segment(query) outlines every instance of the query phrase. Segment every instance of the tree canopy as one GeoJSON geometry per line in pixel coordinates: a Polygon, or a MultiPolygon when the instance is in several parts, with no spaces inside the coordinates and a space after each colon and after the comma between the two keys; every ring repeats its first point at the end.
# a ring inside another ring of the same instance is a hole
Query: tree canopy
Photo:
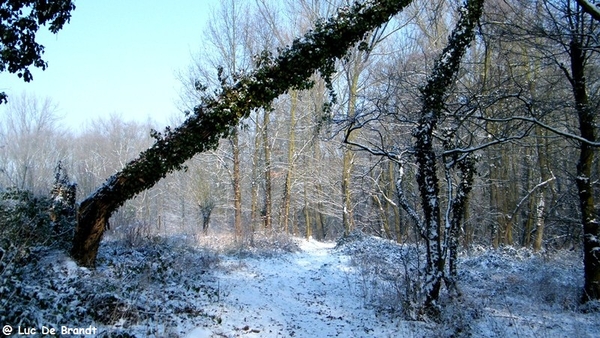
{"type": "MultiPolygon", "coordinates": [[[[55,0],[51,1],[39,0],[10,0],[0,3],[0,72],[7,71],[11,73],[15,73],[27,83],[34,79],[29,68],[33,66],[44,70],[47,66],[47,62],[43,60],[44,46],[36,41],[36,34],[41,26],[48,25],[49,32],[56,33],[71,19],[71,12],[76,8],[72,0],[55,0]]],[[[3,91],[0,95],[0,103],[6,102],[7,96],[3,91]]]]}

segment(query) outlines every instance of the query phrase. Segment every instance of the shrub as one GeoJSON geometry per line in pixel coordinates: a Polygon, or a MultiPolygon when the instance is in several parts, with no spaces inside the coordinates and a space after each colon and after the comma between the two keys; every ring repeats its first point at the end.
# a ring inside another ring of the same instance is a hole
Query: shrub
{"type": "Polygon", "coordinates": [[[49,199],[35,196],[29,191],[14,189],[10,189],[0,194],[0,230],[0,238],[7,246],[6,242],[16,246],[28,244],[31,245],[37,245],[46,244],[51,235],[51,223],[48,212],[51,203],[49,199]]]}
{"type": "MultiPolygon", "coordinates": [[[[56,233],[49,212],[52,202],[50,198],[36,196],[29,191],[14,189],[9,189],[0,193],[0,310],[0,322],[14,322],[22,319],[35,320],[35,308],[43,308],[48,306],[40,297],[41,289],[29,288],[23,283],[31,272],[28,268],[29,264],[37,262],[44,252],[53,247],[64,247],[69,239],[56,233]],[[29,300],[26,306],[14,307],[15,299],[29,300]]],[[[32,322],[24,322],[24,324],[37,324],[32,322]]]]}

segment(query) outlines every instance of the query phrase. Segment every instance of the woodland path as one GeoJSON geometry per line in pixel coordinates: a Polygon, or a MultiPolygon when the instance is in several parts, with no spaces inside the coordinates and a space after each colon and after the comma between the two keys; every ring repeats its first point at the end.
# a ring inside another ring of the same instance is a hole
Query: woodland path
{"type": "Polygon", "coordinates": [[[221,272],[217,276],[219,283],[219,300],[210,312],[221,320],[218,326],[197,330],[206,336],[235,337],[376,337],[396,336],[399,330],[389,317],[379,318],[374,310],[365,305],[363,288],[367,286],[360,282],[360,277],[355,268],[350,265],[351,259],[334,250],[335,243],[325,243],[314,241],[300,241],[300,252],[264,258],[233,258],[223,260],[221,272]]]}

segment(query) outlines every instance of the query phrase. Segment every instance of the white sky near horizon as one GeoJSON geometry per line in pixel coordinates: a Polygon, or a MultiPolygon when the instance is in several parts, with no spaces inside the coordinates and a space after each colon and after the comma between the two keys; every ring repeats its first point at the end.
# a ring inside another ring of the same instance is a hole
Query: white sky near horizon
{"type": "MultiPolygon", "coordinates": [[[[44,60],[48,62],[48,68],[44,71],[32,67],[33,81],[28,83],[7,72],[0,73],[0,90],[9,94],[9,101],[25,92],[41,99],[49,97],[58,105],[58,113],[74,132],[90,121],[113,114],[119,114],[126,120],[145,121],[149,118],[156,121],[159,126],[166,125],[172,116],[178,114],[177,101],[181,85],[176,75],[178,71],[183,71],[191,64],[193,55],[202,48],[202,34],[215,0],[178,0],[174,1],[138,0],[106,0],[102,1],[75,1],[76,8],[72,13],[71,21],[55,36],[42,27],[38,34],[38,42],[45,46],[44,60]]],[[[0,108],[0,113],[8,107],[3,104],[0,108]]]]}

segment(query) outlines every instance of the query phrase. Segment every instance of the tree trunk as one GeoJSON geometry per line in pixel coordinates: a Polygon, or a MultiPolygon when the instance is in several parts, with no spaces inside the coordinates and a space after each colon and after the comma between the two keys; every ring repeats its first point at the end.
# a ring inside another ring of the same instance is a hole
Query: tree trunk
{"type": "Polygon", "coordinates": [[[252,161],[252,170],[251,195],[251,228],[252,234],[254,233],[256,224],[258,223],[258,209],[259,183],[259,173],[260,151],[260,132],[258,123],[256,123],[256,128],[254,138],[254,145],[252,161]]]}
{"type": "Polygon", "coordinates": [[[387,239],[393,239],[388,220],[386,211],[383,206],[381,200],[377,194],[372,194],[372,199],[373,201],[376,205],[377,209],[379,212],[382,228],[385,235],[387,239]]]}
{"type": "MultiPolygon", "coordinates": [[[[316,205],[314,210],[315,228],[317,232],[317,236],[322,240],[326,237],[326,231],[322,212],[324,209],[323,203],[324,193],[320,178],[318,176],[314,183],[314,192],[316,201],[314,201],[316,205]]],[[[312,132],[313,134],[312,145],[313,155],[310,160],[311,166],[316,168],[315,162],[320,164],[324,161],[321,150],[321,145],[319,141],[320,127],[320,117],[315,115],[316,125],[312,132]]],[[[323,95],[320,95],[318,101],[321,108],[323,104],[323,95]]]]}
{"type": "Polygon", "coordinates": [[[415,155],[418,166],[417,177],[424,216],[422,234],[426,242],[427,256],[427,264],[425,274],[425,280],[422,291],[425,296],[425,308],[429,310],[434,308],[438,298],[444,273],[445,262],[441,240],[442,228],[440,215],[439,182],[437,174],[437,156],[433,147],[433,135],[437,125],[438,117],[443,110],[445,96],[460,66],[461,59],[473,38],[474,28],[482,14],[483,0],[469,0],[461,12],[459,20],[449,39],[448,43],[435,63],[434,68],[425,85],[421,90],[423,104],[417,126],[413,132],[415,139],[415,155]]]}
{"type": "MultiPolygon", "coordinates": [[[[490,168],[489,172],[490,192],[490,199],[489,203],[492,214],[499,212],[496,203],[497,199],[498,201],[497,183],[494,183],[498,180],[495,176],[495,168],[490,168]]],[[[490,220],[491,224],[491,233],[490,235],[492,248],[496,249],[499,245],[498,234],[499,233],[498,228],[499,223],[493,218],[490,220]]]]}
{"type": "Polygon", "coordinates": [[[236,242],[241,243],[243,242],[242,213],[241,183],[240,162],[240,152],[239,148],[237,126],[236,129],[233,133],[231,140],[233,160],[233,180],[232,180],[234,196],[234,220],[235,236],[236,242]]]}
{"type": "Polygon", "coordinates": [[[336,17],[327,21],[305,35],[303,39],[297,39],[275,59],[265,57],[259,67],[248,75],[242,77],[233,85],[224,84],[216,97],[207,96],[182,125],[173,130],[167,129],[164,136],[155,132],[156,141],[152,147],[141,153],[138,158],[130,162],[119,172],[109,178],[106,183],[81,203],[79,210],[71,254],[80,265],[94,266],[99,245],[111,214],[126,201],[141,192],[151,187],[172,171],[181,169],[183,163],[197,153],[214,148],[220,138],[228,135],[232,126],[236,125],[254,109],[268,106],[277,97],[291,88],[307,88],[310,84],[306,82],[314,72],[333,59],[343,57],[350,46],[361,40],[367,32],[384,23],[409,4],[411,0],[390,0],[371,3],[356,3],[336,17]]]}
{"type": "Polygon", "coordinates": [[[318,197],[318,201],[316,203],[316,207],[314,211],[315,224],[315,228],[317,232],[317,239],[321,240],[325,239],[326,235],[326,231],[322,213],[321,210],[323,210],[323,204],[321,201],[323,194],[323,190],[321,185],[318,181],[315,188],[316,192],[316,196],[318,197]]]}
{"type": "Polygon", "coordinates": [[[545,226],[544,220],[545,200],[544,191],[540,190],[538,193],[538,201],[536,207],[535,215],[536,221],[536,235],[534,243],[533,248],[535,252],[539,251],[542,247],[543,243],[544,225],[545,226]]]}
{"type": "MultiPolygon", "coordinates": [[[[532,243],[532,238],[534,231],[535,227],[536,215],[537,211],[535,198],[529,198],[527,209],[528,211],[528,215],[524,225],[522,240],[521,242],[523,247],[530,247],[532,243]]],[[[526,148],[527,179],[527,191],[531,191],[535,184],[534,182],[536,175],[535,176],[536,171],[532,161],[527,160],[533,155],[531,152],[531,148],[526,148]]]]}
{"type": "Polygon", "coordinates": [[[264,201],[263,223],[265,229],[272,230],[272,191],[271,168],[271,154],[269,140],[269,128],[270,110],[266,108],[263,113],[262,139],[264,159],[264,178],[265,182],[264,201]]]}
{"type": "Polygon", "coordinates": [[[309,204],[307,196],[307,183],[306,180],[303,188],[304,196],[304,200],[305,204],[304,205],[305,223],[306,227],[305,226],[305,231],[306,239],[310,239],[312,235],[312,227],[310,219],[310,213],[309,204]]]}
{"type": "MultiPolygon", "coordinates": [[[[551,176],[549,171],[547,158],[549,150],[548,148],[547,131],[542,128],[538,127],[536,140],[537,146],[537,161],[541,176],[541,181],[544,182],[550,180],[551,176]]],[[[538,251],[542,248],[545,224],[545,187],[540,187],[537,198],[537,203],[535,213],[536,226],[535,231],[536,234],[533,247],[534,251],[538,251]]]]}
{"type": "Polygon", "coordinates": [[[350,234],[354,227],[353,207],[352,202],[352,196],[350,187],[351,183],[351,176],[353,164],[355,156],[354,152],[348,149],[343,149],[342,176],[341,190],[342,194],[342,221],[344,229],[344,233],[346,236],[350,234]]]}
{"type": "Polygon", "coordinates": [[[451,202],[452,217],[450,221],[450,225],[449,234],[446,233],[448,245],[448,252],[449,276],[448,280],[451,287],[456,288],[455,283],[457,275],[457,263],[459,236],[465,216],[467,212],[468,202],[468,197],[472,189],[473,178],[475,171],[475,162],[470,156],[460,160],[457,164],[460,171],[459,180],[455,197],[451,202]]]}
{"type": "Polygon", "coordinates": [[[298,91],[292,91],[290,95],[291,96],[289,140],[287,162],[288,160],[288,169],[286,173],[281,211],[280,223],[283,227],[283,231],[287,234],[289,230],[290,206],[291,202],[291,189],[293,180],[295,148],[295,118],[298,99],[298,91]]]}
{"type": "Polygon", "coordinates": [[[342,176],[342,182],[341,186],[342,194],[342,218],[344,230],[344,235],[349,235],[352,230],[353,230],[354,226],[353,209],[351,191],[350,189],[352,168],[355,155],[352,151],[348,149],[344,149],[343,159],[342,176]]]}
{"type": "MultiPolygon", "coordinates": [[[[594,204],[593,185],[591,176],[594,159],[594,151],[593,146],[581,141],[579,159],[577,165],[577,172],[576,183],[578,190],[583,229],[584,265],[585,280],[583,301],[600,299],[600,224],[597,217],[594,204]]],[[[589,105],[585,77],[585,56],[580,44],[573,35],[570,45],[571,80],[578,118],[581,137],[592,142],[596,142],[595,127],[595,115],[589,105]]]]}
{"type": "MultiPolygon", "coordinates": [[[[509,175],[509,173],[516,173],[514,166],[517,161],[511,161],[509,154],[511,152],[511,148],[502,153],[504,166],[501,170],[503,183],[505,186],[502,197],[503,197],[503,206],[502,217],[504,233],[504,244],[510,246],[514,245],[513,232],[513,226],[518,220],[518,214],[515,214],[513,218],[510,217],[510,211],[515,200],[518,199],[513,197],[518,191],[516,180],[509,178],[514,176],[509,175]]],[[[510,147],[510,144],[506,145],[510,147]]]]}
{"type": "MultiPolygon", "coordinates": [[[[388,203],[388,208],[392,210],[393,216],[393,222],[396,242],[401,243],[403,239],[401,223],[400,209],[398,208],[397,204],[388,203]]],[[[398,195],[394,192],[396,178],[395,180],[394,168],[395,164],[391,161],[388,161],[387,173],[388,175],[388,181],[386,186],[388,187],[388,196],[390,199],[394,196],[398,195]]]]}
{"type": "MultiPolygon", "coordinates": [[[[343,157],[342,177],[343,223],[345,235],[349,235],[354,228],[353,200],[351,190],[352,171],[356,154],[350,148],[344,148],[343,157]]],[[[354,120],[356,113],[356,103],[358,96],[358,83],[362,66],[362,51],[356,50],[351,64],[352,68],[346,71],[349,94],[347,110],[347,120],[354,120]]],[[[353,142],[353,136],[349,134],[349,141],[353,142]]]]}

